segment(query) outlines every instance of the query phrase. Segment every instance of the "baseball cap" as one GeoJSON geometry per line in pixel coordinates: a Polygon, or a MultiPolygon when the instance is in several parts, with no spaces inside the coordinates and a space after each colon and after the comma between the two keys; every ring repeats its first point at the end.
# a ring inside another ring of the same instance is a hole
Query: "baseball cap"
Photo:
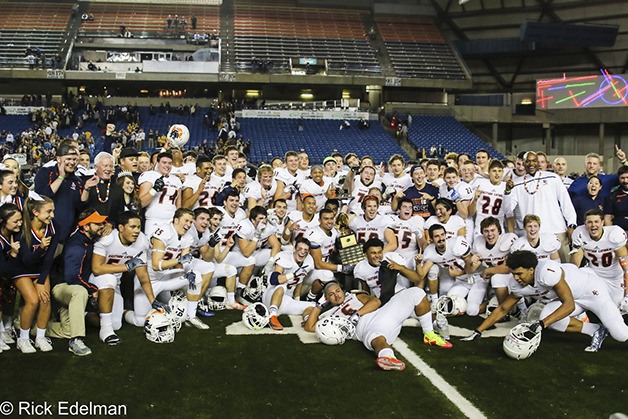
{"type": "Polygon", "coordinates": [[[410,175],[412,175],[413,174],[415,170],[424,170],[422,166],[417,164],[418,165],[413,165],[410,170],[410,175]]]}
{"type": "Polygon", "coordinates": [[[131,157],[135,156],[135,157],[139,156],[139,153],[135,148],[131,147],[126,147],[121,150],[119,158],[121,159],[124,158],[131,157]]]}
{"type": "Polygon", "coordinates": [[[323,162],[323,165],[327,164],[329,162],[337,163],[335,159],[336,158],[334,158],[330,156],[328,157],[326,157],[323,162]]]}
{"type": "Polygon", "coordinates": [[[107,216],[99,214],[97,211],[95,211],[87,217],[82,220],[81,219],[78,223],[79,226],[84,226],[88,224],[93,223],[99,224],[105,222],[107,218],[107,216]]]}

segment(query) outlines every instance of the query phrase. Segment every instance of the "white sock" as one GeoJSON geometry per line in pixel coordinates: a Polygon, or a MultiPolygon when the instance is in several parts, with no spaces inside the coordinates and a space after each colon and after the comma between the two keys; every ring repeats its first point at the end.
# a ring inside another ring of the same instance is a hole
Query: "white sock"
{"type": "Polygon", "coordinates": [[[234,304],[235,302],[235,292],[227,292],[227,304],[230,305],[234,304]]]}
{"type": "Polygon", "coordinates": [[[395,356],[394,351],[390,348],[385,348],[381,350],[380,350],[378,354],[376,355],[379,357],[390,357],[395,358],[395,356]]]}
{"type": "Polygon", "coordinates": [[[38,327],[37,326],[36,333],[36,340],[43,338],[45,338],[46,329],[42,329],[38,327]]]}
{"type": "Polygon", "coordinates": [[[197,316],[198,301],[189,301],[188,299],[187,308],[187,312],[188,318],[193,318],[197,316]]]}
{"type": "Polygon", "coordinates": [[[101,338],[105,337],[105,338],[113,334],[112,321],[112,313],[100,313],[100,332],[101,338]]]}
{"type": "Polygon", "coordinates": [[[5,327],[4,322],[0,322],[0,332],[4,332],[6,330],[5,327]]]}
{"type": "Polygon", "coordinates": [[[21,329],[20,327],[20,339],[30,339],[30,330],[28,329],[21,329]]]}
{"type": "Polygon", "coordinates": [[[434,293],[436,294],[430,294],[429,293],[428,298],[430,302],[435,302],[437,301],[439,297],[438,298],[438,293],[434,293]]]}
{"type": "Polygon", "coordinates": [[[271,305],[269,309],[269,314],[272,318],[272,316],[277,316],[278,312],[278,307],[275,305],[271,305]]]}
{"type": "Polygon", "coordinates": [[[583,325],[581,333],[584,334],[591,336],[599,329],[600,325],[594,323],[584,322],[583,325]]]}
{"type": "Polygon", "coordinates": [[[5,329],[6,330],[11,328],[12,326],[13,320],[13,316],[5,316],[7,315],[3,316],[3,320],[2,322],[5,329]]]}
{"type": "Polygon", "coordinates": [[[431,312],[422,315],[418,317],[420,323],[424,334],[433,331],[433,327],[432,316],[431,312]]]}

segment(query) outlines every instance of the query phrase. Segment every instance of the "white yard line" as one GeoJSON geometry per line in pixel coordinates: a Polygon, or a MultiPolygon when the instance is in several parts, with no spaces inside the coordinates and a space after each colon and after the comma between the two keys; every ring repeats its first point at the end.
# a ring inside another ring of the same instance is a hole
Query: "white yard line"
{"type": "Polygon", "coordinates": [[[412,364],[419,372],[419,374],[424,376],[440,391],[467,417],[471,419],[476,419],[487,418],[484,414],[468,400],[460,394],[458,390],[451,385],[421,358],[401,339],[397,339],[393,345],[396,351],[412,364]]]}

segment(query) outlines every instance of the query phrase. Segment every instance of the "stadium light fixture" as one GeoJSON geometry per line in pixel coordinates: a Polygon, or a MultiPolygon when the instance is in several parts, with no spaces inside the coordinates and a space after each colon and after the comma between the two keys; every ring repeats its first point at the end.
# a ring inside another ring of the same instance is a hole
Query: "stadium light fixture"
{"type": "Polygon", "coordinates": [[[459,0],[459,5],[463,5],[469,2],[471,0],[459,0]]]}

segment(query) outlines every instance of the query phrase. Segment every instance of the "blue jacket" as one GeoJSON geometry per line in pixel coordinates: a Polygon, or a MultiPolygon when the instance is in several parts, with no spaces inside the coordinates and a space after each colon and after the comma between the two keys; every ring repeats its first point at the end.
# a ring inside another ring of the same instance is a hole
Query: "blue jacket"
{"type": "Polygon", "coordinates": [[[70,236],[66,241],[64,249],[64,281],[70,285],[80,285],[86,288],[90,295],[98,291],[98,287],[88,282],[92,272],[92,259],[94,244],[94,240],[85,235],[83,232],[77,229],[70,236]]]}

